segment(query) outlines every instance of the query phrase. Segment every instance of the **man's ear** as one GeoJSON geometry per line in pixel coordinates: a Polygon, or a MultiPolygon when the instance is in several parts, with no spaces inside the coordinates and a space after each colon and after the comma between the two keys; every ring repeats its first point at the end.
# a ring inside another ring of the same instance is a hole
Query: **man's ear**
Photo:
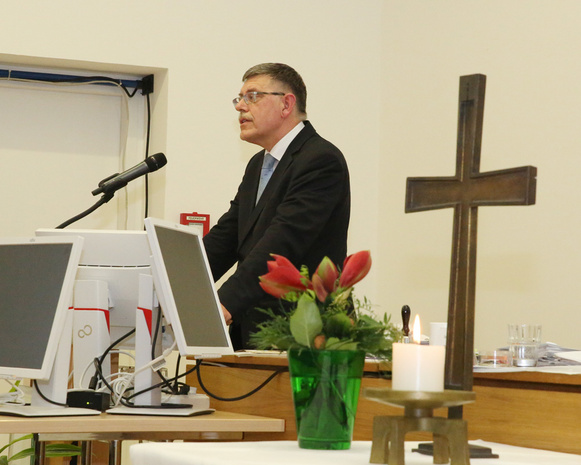
{"type": "Polygon", "coordinates": [[[283,105],[282,112],[282,116],[285,118],[292,114],[294,110],[296,103],[296,97],[295,95],[291,93],[287,93],[282,97],[283,105]]]}

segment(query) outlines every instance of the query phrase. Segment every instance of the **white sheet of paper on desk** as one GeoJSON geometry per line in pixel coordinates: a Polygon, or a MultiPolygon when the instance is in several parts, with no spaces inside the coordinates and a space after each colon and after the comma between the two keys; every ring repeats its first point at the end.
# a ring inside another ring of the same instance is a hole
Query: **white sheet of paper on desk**
{"type": "Polygon", "coordinates": [[[233,354],[238,357],[263,356],[285,358],[287,357],[287,353],[276,350],[256,350],[247,349],[238,351],[233,354]]]}
{"type": "Polygon", "coordinates": [[[577,362],[581,362],[581,351],[567,351],[565,352],[559,352],[555,354],[557,356],[564,359],[572,360],[577,362]]]}

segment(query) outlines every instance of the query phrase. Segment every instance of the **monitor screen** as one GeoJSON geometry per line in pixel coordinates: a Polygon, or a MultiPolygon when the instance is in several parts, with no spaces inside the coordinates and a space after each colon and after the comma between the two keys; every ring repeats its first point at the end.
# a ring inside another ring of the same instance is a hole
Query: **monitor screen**
{"type": "Polygon", "coordinates": [[[212,277],[201,237],[195,229],[184,225],[148,218],[145,223],[152,253],[152,271],[156,292],[164,315],[172,327],[180,354],[184,356],[189,355],[198,358],[209,358],[234,353],[212,277]]]}
{"type": "Polygon", "coordinates": [[[69,309],[72,305],[72,295],[76,271],[82,248],[82,239],[74,237],[37,238],[0,238],[0,375],[18,378],[27,378],[45,380],[49,379],[59,342],[69,309]]]}
{"type": "MultiPolygon", "coordinates": [[[[116,340],[131,330],[135,328],[136,310],[138,305],[139,279],[139,274],[151,274],[150,267],[150,249],[145,231],[129,230],[40,229],[36,231],[36,236],[79,236],[84,238],[84,244],[76,280],[95,280],[107,282],[109,297],[110,323],[111,341],[116,340]]],[[[133,340],[129,339],[122,344],[123,347],[133,348],[133,340]]]]}

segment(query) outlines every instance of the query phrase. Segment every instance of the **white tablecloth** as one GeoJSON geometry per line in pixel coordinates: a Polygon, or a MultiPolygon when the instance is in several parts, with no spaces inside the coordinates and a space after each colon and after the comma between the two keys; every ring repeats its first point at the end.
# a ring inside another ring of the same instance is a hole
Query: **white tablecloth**
{"type": "MultiPolygon", "coordinates": [[[[130,446],[131,465],[312,465],[368,465],[370,456],[371,441],[354,441],[350,450],[340,451],[321,451],[300,449],[295,441],[267,441],[269,442],[187,443],[146,443],[130,446]]],[[[568,454],[516,447],[481,441],[470,441],[470,443],[491,447],[494,453],[500,455],[499,459],[471,459],[471,465],[581,465],[581,455],[568,454]]],[[[406,442],[405,465],[425,465],[433,463],[433,457],[411,452],[412,448],[417,447],[418,442],[406,442]]]]}

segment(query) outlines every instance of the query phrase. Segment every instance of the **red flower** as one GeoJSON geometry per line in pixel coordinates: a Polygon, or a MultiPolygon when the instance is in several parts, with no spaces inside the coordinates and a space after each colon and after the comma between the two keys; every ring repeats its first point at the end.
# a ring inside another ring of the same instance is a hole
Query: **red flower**
{"type": "Polygon", "coordinates": [[[328,257],[324,257],[313,275],[312,280],[313,288],[320,302],[324,302],[328,295],[336,290],[337,286],[337,278],[339,277],[339,273],[335,265],[328,257]]]}
{"type": "Polygon", "coordinates": [[[363,279],[369,272],[371,265],[371,260],[370,251],[361,251],[347,257],[344,262],[342,271],[339,282],[339,288],[350,288],[363,279]]]}
{"type": "Polygon", "coordinates": [[[274,261],[269,261],[267,262],[267,266],[270,272],[271,271],[277,267],[281,267],[294,268],[296,271],[296,267],[292,264],[292,262],[285,257],[281,255],[273,254],[270,255],[274,258],[274,261]]]}
{"type": "Polygon", "coordinates": [[[306,290],[307,286],[304,279],[297,268],[285,257],[274,254],[270,255],[275,259],[266,263],[270,272],[259,277],[260,282],[259,284],[265,292],[277,298],[281,298],[290,292],[301,292],[306,290]]]}

